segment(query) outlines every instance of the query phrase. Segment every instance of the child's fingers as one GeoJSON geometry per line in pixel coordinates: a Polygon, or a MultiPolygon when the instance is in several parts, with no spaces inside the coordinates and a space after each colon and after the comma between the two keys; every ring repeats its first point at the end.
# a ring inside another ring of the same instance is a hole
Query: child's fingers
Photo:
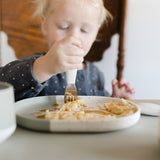
{"type": "Polygon", "coordinates": [[[124,86],[126,82],[125,81],[122,77],[119,82],[119,87],[120,87],[124,86]]]}
{"type": "Polygon", "coordinates": [[[112,93],[111,97],[118,97],[118,83],[117,79],[113,79],[112,82],[112,93]]]}
{"type": "Polygon", "coordinates": [[[128,83],[124,85],[127,91],[129,92],[132,88],[131,89],[131,85],[128,81],[128,83]]]}
{"type": "Polygon", "coordinates": [[[135,89],[133,88],[131,88],[131,84],[128,82],[126,85],[126,90],[132,94],[134,94],[135,93],[135,89]]]}
{"type": "Polygon", "coordinates": [[[135,94],[135,89],[133,87],[130,91],[131,94],[135,94]]]}
{"type": "Polygon", "coordinates": [[[127,88],[131,88],[131,84],[128,82],[126,85],[127,88]]]}
{"type": "Polygon", "coordinates": [[[83,57],[79,56],[70,56],[69,58],[68,56],[67,63],[76,64],[83,63],[84,59],[83,57]]]}
{"type": "Polygon", "coordinates": [[[73,64],[71,69],[76,69],[80,70],[83,69],[83,64],[82,63],[80,64],[73,64]]]}
{"type": "Polygon", "coordinates": [[[128,81],[127,84],[123,78],[121,81],[120,79],[119,86],[120,88],[125,87],[127,89],[125,90],[130,90],[131,89],[131,85],[128,81]]]}
{"type": "Polygon", "coordinates": [[[114,86],[118,83],[117,79],[113,79],[112,82],[112,86],[114,86]]]}

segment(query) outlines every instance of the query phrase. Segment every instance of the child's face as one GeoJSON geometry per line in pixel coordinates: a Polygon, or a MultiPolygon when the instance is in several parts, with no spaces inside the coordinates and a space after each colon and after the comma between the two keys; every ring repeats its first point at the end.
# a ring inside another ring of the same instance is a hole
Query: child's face
{"type": "Polygon", "coordinates": [[[99,9],[94,7],[91,2],[90,0],[84,1],[83,0],[76,1],[70,1],[72,0],[64,1],[65,0],[61,1],[56,4],[52,4],[52,10],[53,10],[47,20],[43,17],[42,20],[42,30],[44,34],[47,38],[48,40],[49,48],[56,42],[62,40],[63,38],[70,37],[74,37],[79,40],[84,51],[86,55],[87,54],[96,38],[100,25],[99,22],[99,17],[100,13],[99,9]]]}

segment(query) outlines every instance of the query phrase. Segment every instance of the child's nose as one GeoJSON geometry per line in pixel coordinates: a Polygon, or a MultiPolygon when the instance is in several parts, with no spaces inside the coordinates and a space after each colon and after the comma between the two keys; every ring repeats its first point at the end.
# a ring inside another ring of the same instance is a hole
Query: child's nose
{"type": "Polygon", "coordinates": [[[80,34],[78,30],[79,29],[72,29],[71,31],[70,29],[69,36],[74,37],[78,39],[80,39],[80,34]]]}

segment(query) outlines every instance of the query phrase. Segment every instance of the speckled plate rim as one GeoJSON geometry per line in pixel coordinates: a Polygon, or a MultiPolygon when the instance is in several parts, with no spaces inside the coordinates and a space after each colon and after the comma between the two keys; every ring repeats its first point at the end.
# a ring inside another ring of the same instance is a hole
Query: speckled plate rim
{"type": "MultiPolygon", "coordinates": [[[[41,131],[54,132],[102,132],[113,131],[127,128],[132,126],[137,123],[140,118],[140,109],[138,105],[133,102],[129,102],[136,106],[138,111],[131,115],[114,119],[100,120],[53,120],[39,119],[32,115],[31,113],[35,112],[41,109],[46,109],[44,108],[50,109],[51,105],[57,103],[62,106],[64,96],[41,96],[39,97],[35,97],[22,100],[19,101],[15,103],[16,111],[17,124],[23,127],[33,130],[41,131]]],[[[110,102],[117,102],[121,100],[117,98],[104,97],[100,96],[78,96],[83,98],[85,102],[85,104],[95,106],[101,102],[101,103],[110,102]]]]}

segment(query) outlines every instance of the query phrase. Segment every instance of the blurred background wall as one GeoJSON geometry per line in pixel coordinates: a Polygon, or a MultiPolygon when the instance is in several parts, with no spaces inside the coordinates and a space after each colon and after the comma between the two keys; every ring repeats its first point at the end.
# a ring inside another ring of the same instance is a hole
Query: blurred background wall
{"type": "MultiPolygon", "coordinates": [[[[139,99],[160,99],[160,0],[128,0],[127,18],[126,22],[125,35],[125,41],[126,45],[125,52],[125,64],[123,77],[132,84],[132,86],[136,89],[136,93],[134,98],[139,99]]],[[[106,81],[106,87],[111,93],[111,81],[115,76],[116,68],[115,70],[115,65],[117,54],[118,39],[118,35],[114,35],[112,38],[112,45],[105,53],[102,61],[95,64],[105,73],[106,81]]]]}

